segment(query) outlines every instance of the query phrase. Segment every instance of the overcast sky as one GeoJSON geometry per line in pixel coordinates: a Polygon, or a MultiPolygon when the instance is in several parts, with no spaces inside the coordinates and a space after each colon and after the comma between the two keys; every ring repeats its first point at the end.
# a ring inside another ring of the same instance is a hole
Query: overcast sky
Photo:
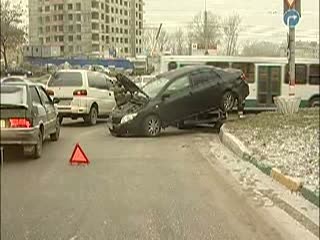
{"type": "MultiPolygon", "coordinates": [[[[283,22],[283,0],[207,0],[207,10],[221,16],[226,16],[236,11],[242,18],[242,31],[240,35],[240,40],[244,41],[253,40],[266,40],[270,41],[281,42],[285,40],[287,29],[283,22]]],[[[192,21],[193,16],[199,12],[204,10],[205,0],[145,0],[145,27],[158,27],[160,23],[163,23],[163,28],[168,30],[173,31],[179,27],[186,28],[188,23],[192,21]]],[[[302,0],[302,18],[296,29],[298,40],[308,40],[319,41],[319,0],[302,0]]],[[[25,4],[28,0],[23,0],[25,4]]]]}

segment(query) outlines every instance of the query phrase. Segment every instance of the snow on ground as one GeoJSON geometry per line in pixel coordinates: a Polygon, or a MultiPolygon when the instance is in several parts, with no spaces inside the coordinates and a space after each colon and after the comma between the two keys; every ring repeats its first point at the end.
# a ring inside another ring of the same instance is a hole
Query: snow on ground
{"type": "Polygon", "coordinates": [[[269,112],[251,116],[249,115],[245,119],[233,121],[226,124],[227,129],[241,140],[253,153],[257,160],[264,161],[270,165],[279,169],[285,174],[303,180],[304,184],[315,191],[319,191],[319,143],[320,137],[319,132],[319,108],[313,109],[302,109],[298,114],[291,116],[285,116],[279,113],[269,112]]]}

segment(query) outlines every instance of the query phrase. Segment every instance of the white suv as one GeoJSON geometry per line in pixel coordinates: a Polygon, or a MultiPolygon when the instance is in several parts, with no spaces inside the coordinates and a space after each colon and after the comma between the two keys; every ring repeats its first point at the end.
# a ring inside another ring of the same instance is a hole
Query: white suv
{"type": "Polygon", "coordinates": [[[60,100],[57,107],[60,123],[62,122],[63,118],[70,118],[74,119],[83,118],[85,122],[91,125],[95,125],[98,117],[108,116],[114,107],[115,103],[113,91],[113,81],[106,75],[102,73],[85,70],[60,70],[50,76],[47,85],[47,91],[53,98],[57,98],[60,100]]]}

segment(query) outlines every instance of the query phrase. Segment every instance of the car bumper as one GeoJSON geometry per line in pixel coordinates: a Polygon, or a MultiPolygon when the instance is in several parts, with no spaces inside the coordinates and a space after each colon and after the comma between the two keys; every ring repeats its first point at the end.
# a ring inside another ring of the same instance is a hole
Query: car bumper
{"type": "Polygon", "coordinates": [[[58,106],[57,108],[59,117],[60,116],[66,117],[79,116],[83,116],[89,114],[89,109],[88,111],[87,107],[75,106],[69,105],[71,106],[58,106]]]}
{"type": "Polygon", "coordinates": [[[139,122],[135,120],[132,120],[132,121],[122,124],[116,124],[111,122],[113,121],[108,121],[108,123],[107,123],[110,133],[114,136],[128,136],[137,135],[141,135],[142,133],[139,122]]]}
{"type": "Polygon", "coordinates": [[[38,140],[38,128],[33,128],[29,129],[1,129],[1,138],[0,145],[33,145],[37,144],[38,140]]]}

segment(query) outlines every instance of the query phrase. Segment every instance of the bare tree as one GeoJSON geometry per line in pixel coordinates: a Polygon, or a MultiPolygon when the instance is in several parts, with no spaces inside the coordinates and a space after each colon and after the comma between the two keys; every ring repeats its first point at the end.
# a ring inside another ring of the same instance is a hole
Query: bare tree
{"type": "Polygon", "coordinates": [[[0,43],[0,47],[1,55],[3,56],[5,64],[5,68],[9,67],[8,66],[8,61],[7,54],[9,50],[13,50],[19,46],[25,41],[24,37],[25,33],[19,25],[22,21],[21,19],[23,14],[22,6],[21,2],[13,5],[11,0],[1,0],[0,5],[0,16],[1,26],[0,43]]]}
{"type": "Polygon", "coordinates": [[[185,39],[185,35],[184,31],[180,28],[179,28],[172,34],[171,39],[171,44],[170,44],[174,49],[174,53],[178,55],[183,55],[185,48],[186,43],[185,39]]]}
{"type": "Polygon", "coordinates": [[[241,18],[238,14],[234,14],[234,15],[229,16],[224,19],[222,25],[223,34],[224,38],[224,44],[225,44],[224,48],[224,53],[228,56],[236,55],[237,49],[238,38],[240,30],[241,18]]]}
{"type": "MultiPolygon", "coordinates": [[[[218,16],[214,15],[212,12],[208,11],[207,16],[208,21],[207,19],[208,24],[207,25],[207,31],[208,41],[209,47],[215,46],[219,43],[219,39],[221,35],[220,29],[220,25],[218,16]]],[[[204,17],[203,13],[199,12],[193,19],[193,21],[191,27],[193,41],[197,43],[199,45],[204,48],[205,47],[206,39],[205,29],[204,22],[204,17]]]]}
{"type": "Polygon", "coordinates": [[[270,42],[262,41],[260,42],[252,42],[246,43],[243,47],[242,54],[240,55],[247,56],[254,56],[273,57],[279,57],[281,54],[281,45],[279,44],[274,43],[270,42]]]}
{"type": "Polygon", "coordinates": [[[145,50],[150,54],[155,46],[155,49],[153,50],[157,50],[161,52],[167,47],[168,47],[169,41],[169,36],[167,32],[163,29],[161,31],[159,35],[158,40],[156,38],[158,32],[158,28],[149,28],[144,30],[143,39],[143,45],[145,50]]]}

